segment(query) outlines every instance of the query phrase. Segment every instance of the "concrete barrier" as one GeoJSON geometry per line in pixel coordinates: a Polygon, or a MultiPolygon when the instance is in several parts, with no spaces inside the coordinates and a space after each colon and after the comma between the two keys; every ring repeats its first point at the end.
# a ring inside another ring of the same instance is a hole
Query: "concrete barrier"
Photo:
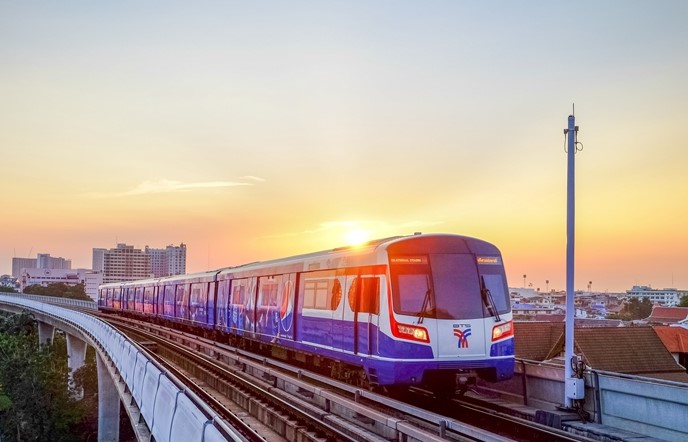
{"type": "MultiPolygon", "coordinates": [[[[139,405],[140,415],[146,423],[151,435],[159,442],[174,440],[194,440],[208,442],[228,440],[243,441],[239,434],[225,424],[206,405],[190,400],[193,394],[184,390],[180,382],[147,357],[145,352],[107,324],[92,316],[57,306],[53,302],[47,303],[21,296],[2,294],[0,298],[0,309],[7,305],[20,306],[33,312],[39,321],[48,321],[68,328],[70,332],[81,331],[81,338],[95,348],[104,362],[109,358],[127,388],[118,390],[121,396],[126,389],[130,392],[134,402],[139,405]]],[[[106,370],[99,370],[99,374],[108,372],[106,370]]],[[[9,308],[10,312],[17,309],[9,308]]]]}

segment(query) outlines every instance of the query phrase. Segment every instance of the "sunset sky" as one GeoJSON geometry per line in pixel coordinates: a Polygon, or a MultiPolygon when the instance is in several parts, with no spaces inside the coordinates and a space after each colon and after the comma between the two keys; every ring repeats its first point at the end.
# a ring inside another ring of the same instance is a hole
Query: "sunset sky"
{"type": "Polygon", "coordinates": [[[71,259],[73,266],[90,268],[93,247],[113,248],[119,242],[140,247],[187,243],[187,271],[193,272],[343,246],[354,231],[371,239],[420,231],[463,234],[488,240],[502,249],[510,286],[539,288],[564,289],[566,258],[566,161],[564,132],[573,102],[584,150],[577,154],[576,289],[624,291],[635,284],[688,289],[688,1],[471,2],[463,1],[306,1],[108,2],[74,1],[0,2],[0,133],[2,208],[0,219],[0,274],[11,273],[11,259],[44,253],[71,259]]]}

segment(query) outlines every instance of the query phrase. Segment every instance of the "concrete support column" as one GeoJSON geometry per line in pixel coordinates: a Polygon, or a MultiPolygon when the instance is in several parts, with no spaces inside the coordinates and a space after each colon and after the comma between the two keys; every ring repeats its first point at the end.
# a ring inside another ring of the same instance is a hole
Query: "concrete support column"
{"type": "MultiPolygon", "coordinates": [[[[69,370],[69,384],[70,388],[74,388],[74,380],[73,376],[75,371],[82,367],[85,363],[87,344],[86,342],[76,337],[66,333],[67,354],[68,358],[67,362],[69,370]]],[[[75,392],[75,398],[79,400],[83,399],[83,389],[75,392]]]]}
{"type": "Polygon", "coordinates": [[[38,322],[39,342],[40,345],[50,345],[53,341],[55,328],[51,325],[43,322],[38,322]]]}
{"type": "Polygon", "coordinates": [[[119,442],[120,401],[119,394],[115,384],[108,370],[107,363],[97,353],[98,393],[98,442],[119,442]]]}

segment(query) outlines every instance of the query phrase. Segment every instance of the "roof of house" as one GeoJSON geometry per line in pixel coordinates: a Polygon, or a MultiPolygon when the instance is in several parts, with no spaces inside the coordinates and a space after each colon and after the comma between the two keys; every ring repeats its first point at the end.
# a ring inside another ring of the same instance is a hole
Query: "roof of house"
{"type": "Polygon", "coordinates": [[[682,321],[688,320],[688,308],[684,307],[670,307],[654,306],[650,315],[646,320],[647,322],[669,324],[674,323],[678,323],[682,321]]]}
{"type": "Polygon", "coordinates": [[[537,361],[547,360],[551,350],[563,334],[564,330],[564,322],[534,322],[528,321],[524,322],[514,321],[515,347],[515,354],[519,358],[537,361]]]}
{"type": "MultiPolygon", "coordinates": [[[[587,366],[598,370],[638,375],[688,383],[688,375],[683,367],[679,366],[652,327],[575,327],[575,353],[582,356],[587,366]]],[[[516,357],[520,358],[540,361],[554,358],[564,352],[564,323],[529,322],[515,322],[515,347],[516,357]]]]}
{"type": "Polygon", "coordinates": [[[644,374],[682,371],[688,380],[688,376],[683,368],[679,366],[651,327],[632,327],[620,328],[614,327],[612,328],[597,328],[577,329],[575,336],[576,346],[582,355],[588,366],[601,370],[622,373],[643,375],[644,374]]]}
{"type": "Polygon", "coordinates": [[[653,328],[655,332],[661,340],[669,352],[674,353],[688,353],[688,329],[681,327],[659,326],[654,326],[653,328]]]}

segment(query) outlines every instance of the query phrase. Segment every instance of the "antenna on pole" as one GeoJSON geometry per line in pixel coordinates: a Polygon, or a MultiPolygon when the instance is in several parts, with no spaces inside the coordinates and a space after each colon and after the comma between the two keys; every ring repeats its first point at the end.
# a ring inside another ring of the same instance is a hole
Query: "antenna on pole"
{"type": "MultiPolygon", "coordinates": [[[[566,308],[564,361],[565,373],[565,408],[570,409],[581,405],[579,401],[584,399],[584,387],[583,372],[584,366],[578,356],[574,354],[574,333],[575,313],[574,298],[575,294],[574,285],[574,261],[575,231],[575,156],[577,149],[577,136],[578,128],[575,124],[575,117],[572,113],[568,118],[568,127],[565,131],[568,138],[567,161],[568,166],[567,179],[567,236],[566,259],[566,308]]],[[[575,104],[572,110],[575,111],[575,104]]]]}

